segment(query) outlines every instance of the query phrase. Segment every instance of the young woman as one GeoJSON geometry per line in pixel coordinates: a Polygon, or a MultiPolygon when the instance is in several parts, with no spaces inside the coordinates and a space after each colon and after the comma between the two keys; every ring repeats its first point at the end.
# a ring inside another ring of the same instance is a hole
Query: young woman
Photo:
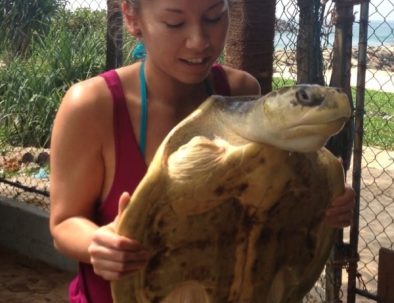
{"type": "MultiPolygon", "coordinates": [[[[142,268],[148,262],[149,254],[136,240],[114,234],[118,213],[122,212],[136,186],[143,176],[158,146],[170,130],[197,107],[212,93],[227,95],[253,95],[261,93],[258,82],[246,72],[214,64],[224,48],[229,22],[229,4],[227,0],[122,0],[122,9],[126,27],[131,34],[144,42],[147,52],[146,60],[111,71],[73,85],[66,94],[58,112],[54,125],[51,144],[51,203],[50,226],[56,248],[62,253],[80,262],[79,273],[70,286],[70,302],[108,303],[112,301],[108,281],[124,276],[142,268]]],[[[354,198],[353,191],[348,187],[343,196],[337,198],[327,212],[327,224],[336,227],[350,225],[354,198]]]]}

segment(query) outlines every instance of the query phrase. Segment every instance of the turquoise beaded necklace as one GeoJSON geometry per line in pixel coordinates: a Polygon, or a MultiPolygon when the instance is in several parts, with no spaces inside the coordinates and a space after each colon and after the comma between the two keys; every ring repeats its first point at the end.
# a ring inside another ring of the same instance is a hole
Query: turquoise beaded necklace
{"type": "Polygon", "coordinates": [[[147,91],[145,73],[145,61],[143,60],[140,67],[139,77],[140,79],[140,88],[141,102],[140,123],[140,150],[143,155],[145,155],[146,144],[147,124],[147,91]]]}

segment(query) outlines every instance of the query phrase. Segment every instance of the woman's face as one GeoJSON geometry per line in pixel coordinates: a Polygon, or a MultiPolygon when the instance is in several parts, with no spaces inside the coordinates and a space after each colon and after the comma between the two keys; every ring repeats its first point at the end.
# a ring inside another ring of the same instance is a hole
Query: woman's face
{"type": "Polygon", "coordinates": [[[223,50],[227,34],[229,19],[228,0],[142,0],[137,19],[142,38],[148,53],[148,61],[155,68],[171,76],[181,82],[191,84],[200,82],[208,75],[211,66],[216,60],[223,50]]]}

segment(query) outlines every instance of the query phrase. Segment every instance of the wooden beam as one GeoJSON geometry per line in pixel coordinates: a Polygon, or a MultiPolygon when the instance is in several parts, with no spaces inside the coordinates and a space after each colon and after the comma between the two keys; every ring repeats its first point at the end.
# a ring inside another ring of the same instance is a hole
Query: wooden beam
{"type": "Polygon", "coordinates": [[[378,293],[377,291],[378,299],[378,303],[390,303],[394,302],[394,289],[393,285],[394,277],[394,251],[386,248],[381,248],[379,252],[378,280],[378,293]]]}

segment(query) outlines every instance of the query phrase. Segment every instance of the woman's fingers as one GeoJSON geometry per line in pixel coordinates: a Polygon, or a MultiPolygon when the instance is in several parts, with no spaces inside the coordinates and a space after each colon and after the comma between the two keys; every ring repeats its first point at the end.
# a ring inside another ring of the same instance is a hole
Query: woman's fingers
{"type": "Polygon", "coordinates": [[[350,187],[346,187],[344,194],[334,199],[331,205],[327,208],[326,213],[325,220],[326,224],[332,227],[340,228],[341,227],[345,227],[351,225],[353,217],[353,212],[355,204],[355,197],[354,190],[350,187]]]}
{"type": "Polygon", "coordinates": [[[118,262],[142,261],[145,261],[149,256],[149,252],[141,247],[142,246],[137,243],[133,245],[126,248],[115,248],[110,246],[106,246],[96,243],[98,242],[93,242],[89,247],[89,252],[92,257],[101,259],[112,260],[118,262]]]}
{"type": "Polygon", "coordinates": [[[102,277],[107,280],[113,280],[118,279],[124,276],[135,272],[142,269],[146,265],[146,261],[119,262],[114,261],[110,260],[93,260],[92,265],[93,263],[94,272],[102,277]]]}
{"type": "Polygon", "coordinates": [[[329,226],[335,228],[342,228],[350,226],[352,223],[352,216],[351,216],[348,214],[344,214],[342,215],[331,216],[326,216],[325,219],[325,223],[329,226]]]}
{"type": "Polygon", "coordinates": [[[134,239],[132,239],[118,235],[113,230],[113,224],[109,224],[98,229],[93,236],[92,241],[88,249],[90,256],[90,261],[93,266],[95,273],[101,276],[105,279],[110,280],[116,279],[125,275],[131,273],[144,267],[148,261],[149,255],[148,251],[142,247],[140,243],[134,239]]]}
{"type": "Polygon", "coordinates": [[[90,260],[95,272],[104,278],[109,280],[118,278],[127,274],[143,268],[148,261],[149,253],[145,250],[135,241],[134,244],[126,249],[120,249],[101,245],[94,242],[89,246],[90,260]]]}
{"type": "Polygon", "coordinates": [[[108,231],[103,228],[97,231],[94,236],[91,244],[89,247],[89,251],[90,255],[102,258],[111,259],[118,261],[123,261],[140,260],[148,257],[148,251],[145,250],[138,241],[122,236],[117,235],[109,230],[108,231]]]}

